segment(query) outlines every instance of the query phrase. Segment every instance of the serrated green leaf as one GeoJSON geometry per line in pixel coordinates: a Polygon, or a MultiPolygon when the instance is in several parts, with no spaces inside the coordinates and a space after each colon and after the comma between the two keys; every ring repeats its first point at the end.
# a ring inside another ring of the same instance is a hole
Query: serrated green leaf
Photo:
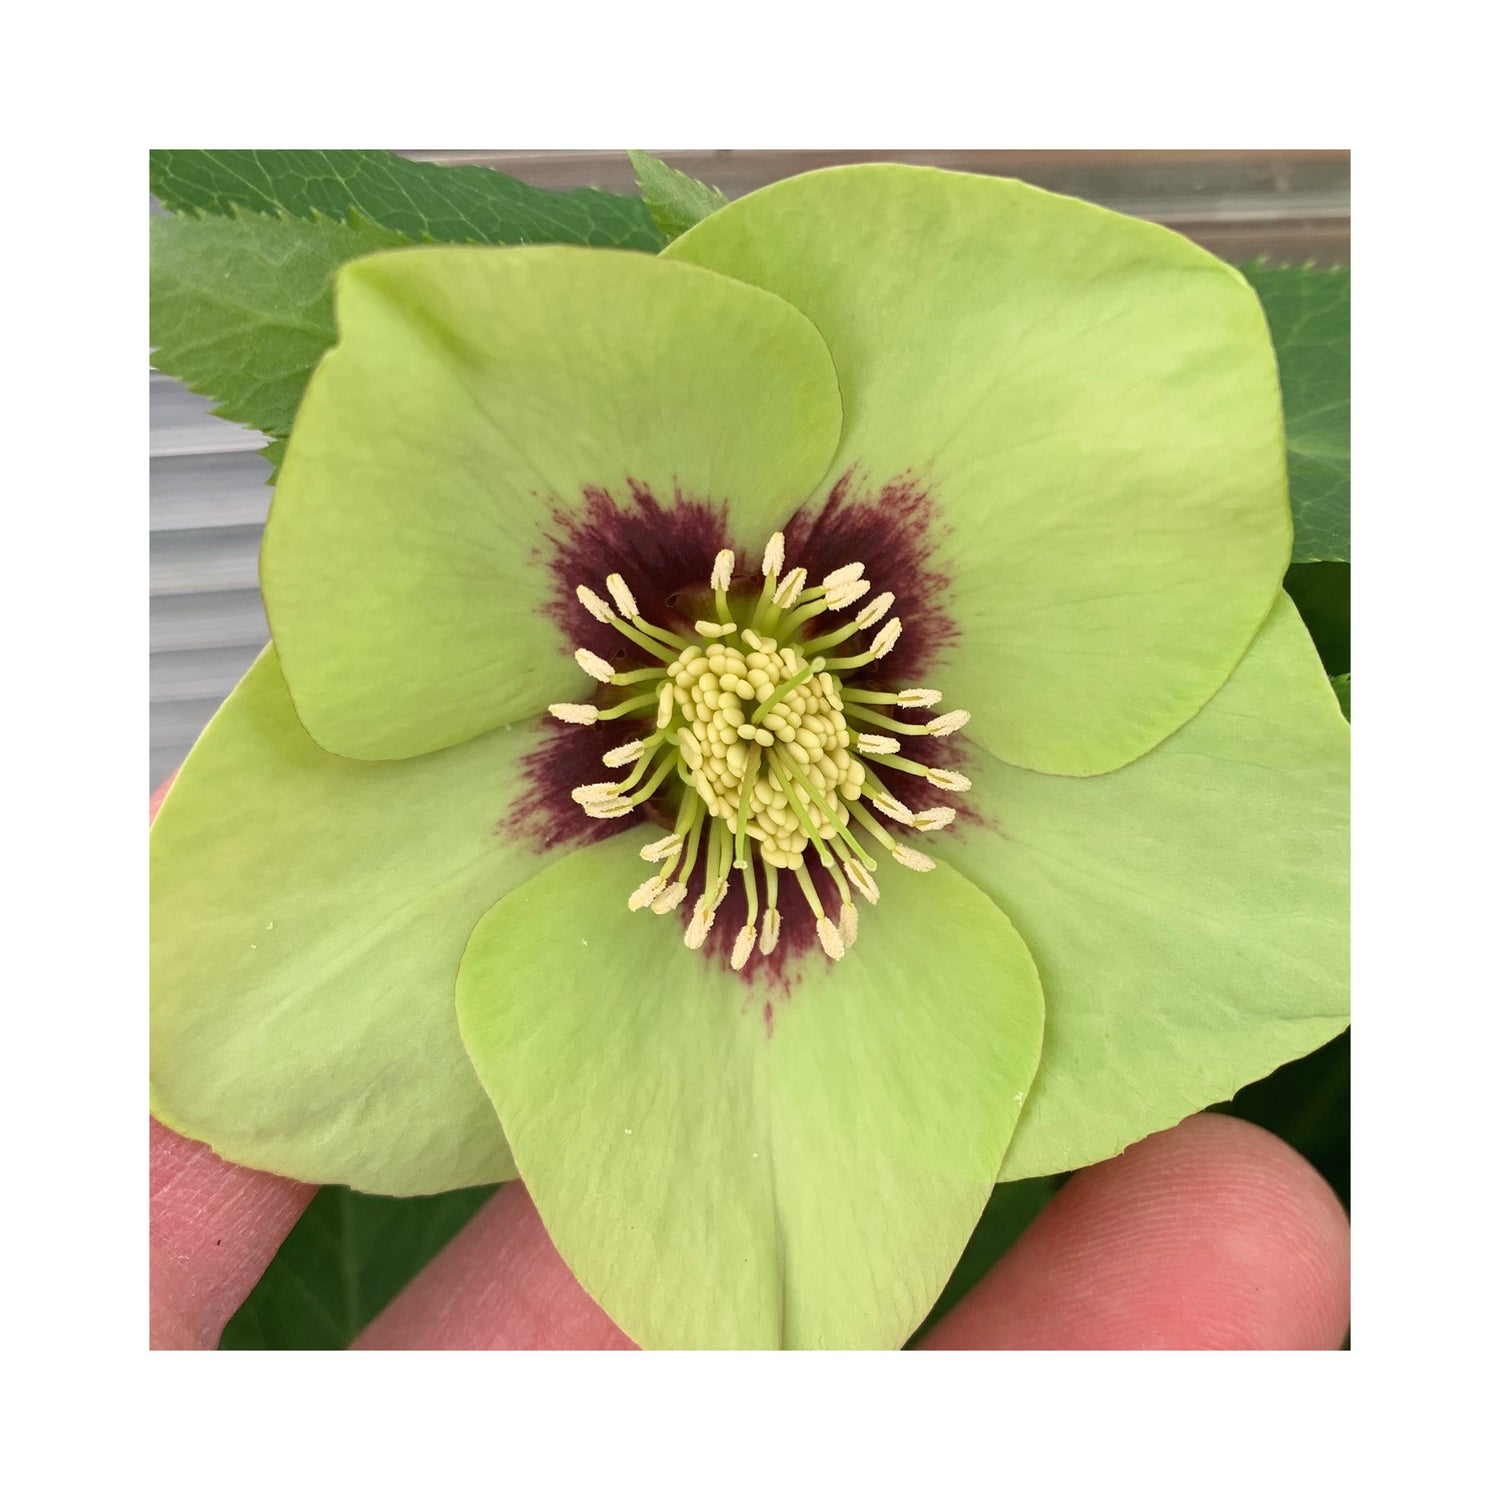
{"type": "Polygon", "coordinates": [[[644,200],[654,223],[670,241],[729,202],[722,191],[694,179],[644,152],[630,150],[629,155],[644,200]]]}
{"type": "Polygon", "coordinates": [[[155,366],[218,402],[215,413],[280,438],[289,432],[311,370],[335,338],[331,279],[339,265],[375,251],[411,243],[405,236],[372,224],[300,219],[235,211],[226,216],[156,218],[151,222],[151,336],[155,366]]]}
{"type": "Polygon", "coordinates": [[[1351,717],[1350,706],[1350,673],[1346,672],[1331,677],[1330,681],[1347,720],[1351,717]]]}
{"type": "Polygon", "coordinates": [[[1350,560],[1350,276],[1348,270],[1273,267],[1257,264],[1242,268],[1265,308],[1279,362],[1286,427],[1290,491],[1295,527],[1293,563],[1350,560]]]}
{"type": "Polygon", "coordinates": [[[415,240],[490,244],[565,243],[656,251],[664,242],[642,200],[586,188],[561,193],[539,189],[487,168],[415,162],[385,151],[163,150],[151,152],[151,190],[167,208],[226,214],[235,206],[268,215],[281,211],[306,219],[320,214],[344,222],[351,212],[415,240]]]}
{"type": "Polygon", "coordinates": [[[340,1186],[322,1188],[286,1239],[254,1290],[226,1327],[220,1346],[225,1349],[344,1349],[462,1227],[494,1190],[474,1187],[429,1197],[399,1199],[365,1195],[340,1186]]]}

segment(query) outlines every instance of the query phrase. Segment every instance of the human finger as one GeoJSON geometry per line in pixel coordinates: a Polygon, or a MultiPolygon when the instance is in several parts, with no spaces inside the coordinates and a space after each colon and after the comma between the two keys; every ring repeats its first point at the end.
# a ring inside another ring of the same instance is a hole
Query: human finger
{"type": "Polygon", "coordinates": [[[150,1347],[203,1349],[216,1347],[226,1323],[255,1285],[281,1243],[316,1191],[315,1187],[226,1163],[204,1145],[176,1135],[153,1118],[150,1122],[150,1347]]]}
{"type": "Polygon", "coordinates": [[[1349,1321],[1349,1221],[1332,1190],[1302,1157],[1269,1132],[1229,1116],[1199,1115],[1131,1147],[1123,1155],[1077,1172],[1010,1251],[924,1341],[927,1349],[1333,1349],[1340,1346],[1349,1321]]]}
{"type": "Polygon", "coordinates": [[[529,1196],[519,1181],[501,1187],[442,1251],[355,1341],[355,1348],[480,1349],[623,1349],[635,1347],[581,1287],[554,1247],[529,1196]]]}

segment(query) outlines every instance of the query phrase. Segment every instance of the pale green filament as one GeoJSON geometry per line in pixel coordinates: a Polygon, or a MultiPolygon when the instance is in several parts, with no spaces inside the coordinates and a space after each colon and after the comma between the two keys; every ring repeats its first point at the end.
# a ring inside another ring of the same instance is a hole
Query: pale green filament
{"type": "Polygon", "coordinates": [[[627,714],[656,704],[658,696],[654,693],[629,699],[609,709],[599,711],[597,717],[601,720],[611,720],[622,717],[627,714]]]}
{"type": "Polygon", "coordinates": [[[637,670],[613,674],[610,679],[611,684],[617,686],[626,686],[647,681],[659,681],[666,675],[663,668],[642,668],[637,670]]]}
{"type": "MultiPolygon", "coordinates": [[[[675,647],[677,653],[691,646],[691,642],[666,629],[654,625],[637,616],[632,618],[631,624],[638,630],[667,646],[675,647]]],[[[673,660],[676,656],[667,658],[673,660]]]]}
{"type": "Polygon", "coordinates": [[[921,735],[925,733],[924,726],[898,720],[870,709],[858,703],[846,702],[843,710],[847,717],[854,718],[877,726],[894,735],[921,735]]]}
{"type": "Polygon", "coordinates": [[[687,643],[679,640],[666,632],[643,633],[632,625],[616,617],[609,622],[623,635],[642,649],[666,662],[671,662],[687,643]]]}

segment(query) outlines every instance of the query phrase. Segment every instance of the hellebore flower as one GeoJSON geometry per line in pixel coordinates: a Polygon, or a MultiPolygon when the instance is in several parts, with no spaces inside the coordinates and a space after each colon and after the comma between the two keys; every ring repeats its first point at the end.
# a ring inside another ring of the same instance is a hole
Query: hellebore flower
{"type": "Polygon", "coordinates": [[[659,255],[559,247],[410,249],[352,262],[336,285],[340,337],[309,383],[276,490],[261,566],[273,642],[206,730],[164,803],[154,838],[153,1111],[237,1163],[381,1193],[413,1195],[521,1176],[583,1286],[636,1341],[657,1346],[896,1346],[941,1289],[996,1181],[1062,1171],[1111,1155],[1327,1040],[1345,1025],[1347,726],[1281,583],[1291,544],[1276,366],[1257,300],[1237,273],[1169,231],[1015,183],[905,167],[858,165],[786,180],[717,211],[659,255]]]}

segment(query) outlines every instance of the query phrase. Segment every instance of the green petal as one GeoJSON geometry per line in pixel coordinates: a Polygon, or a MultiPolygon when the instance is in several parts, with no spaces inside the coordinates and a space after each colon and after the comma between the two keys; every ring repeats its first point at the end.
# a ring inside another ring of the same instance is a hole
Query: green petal
{"type": "Polygon", "coordinates": [[[160,1120],[234,1161],[308,1181],[341,1182],[378,1194],[427,1193],[514,1176],[508,1148],[459,1040],[452,989],[463,947],[479,914],[547,862],[497,833],[521,757],[537,742],[534,729],[518,727],[418,760],[374,765],[338,759],[317,748],[296,721],[273,651],[265,652],[208,727],[171,788],[152,831],[152,1110],[160,1120]]]}
{"type": "MultiPolygon", "coordinates": [[[[924,602],[951,613],[958,644],[930,683],[973,711],[972,736],[1010,762],[1059,773],[1096,774],[1130,762],[1184,722],[1224,682],[1271,606],[1292,545],[1275,359],[1257,299],[1238,273],[1171,231],[1010,181],[885,164],[834,169],[787,180],[728,205],[663,251],[766,287],[807,313],[833,351],[847,420],[828,486],[855,467],[854,491],[875,504],[881,486],[904,476],[932,498],[934,568],[948,579],[947,597],[924,602]]],[[[901,580],[876,579],[907,607],[901,580]]]]}
{"type": "Polygon", "coordinates": [[[631,479],[669,506],[681,495],[731,504],[736,531],[755,543],[818,482],[837,438],[841,408],[828,354],[810,323],[780,300],[725,278],[636,253],[557,247],[514,249],[431,247],[373,256],[343,268],[335,288],[340,340],[312,376],[288,448],[266,534],[261,575],[274,639],[302,722],[325,749],[363,758],[399,758],[454,744],[587,687],[545,607],[556,584],[544,567],[563,515],[583,509],[585,487],[603,488],[624,504],[631,479]]]}
{"type": "Polygon", "coordinates": [[[803,960],[787,991],[755,986],[681,943],[678,923],[625,910],[625,895],[642,879],[635,839],[620,838],[573,855],[503,900],[480,922],[465,954],[458,989],[460,1027],[550,1235],[582,1283],[631,1337],[649,1347],[887,1347],[901,1344],[939,1293],[986,1201],[1037,1060],[1043,1004],[1031,958],[1005,916],[969,883],[948,869],[921,875],[882,866],[880,907],[866,913],[857,943],[837,966],[818,953],[803,960]]]}
{"type": "Polygon", "coordinates": [[[945,851],[951,861],[1011,914],[1037,961],[1049,1004],[1042,1064],[1002,1175],[1010,1180],[1068,1170],[1115,1154],[1138,1138],[1174,1123],[1337,1035],[1348,1020],[1348,730],[1311,643],[1284,595],[1229,682],[1192,721],[1143,759],[1112,775],[1082,780],[1036,774],[985,757],[972,768],[980,821],[945,851]]]}

